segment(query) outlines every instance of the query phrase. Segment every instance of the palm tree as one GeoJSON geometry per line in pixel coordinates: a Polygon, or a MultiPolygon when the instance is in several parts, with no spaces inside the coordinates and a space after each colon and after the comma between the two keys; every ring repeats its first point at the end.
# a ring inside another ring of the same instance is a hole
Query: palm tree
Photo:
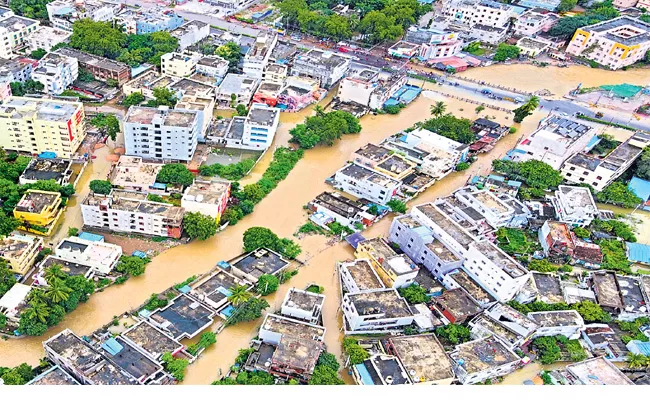
{"type": "Polygon", "coordinates": [[[65,272],[63,271],[62,266],[58,264],[54,264],[45,270],[44,275],[46,282],[51,282],[55,280],[61,280],[66,278],[67,276],[65,272]]]}
{"type": "Polygon", "coordinates": [[[59,279],[54,279],[49,282],[48,286],[45,290],[45,297],[53,303],[60,303],[68,300],[69,296],[72,291],[73,290],[67,287],[63,281],[59,279]]]}
{"type": "Polygon", "coordinates": [[[252,297],[252,294],[249,292],[247,287],[243,285],[235,285],[228,290],[232,293],[228,298],[228,299],[233,305],[237,306],[245,302],[252,297]]]}
{"type": "Polygon", "coordinates": [[[532,96],[525,104],[525,108],[530,112],[534,111],[540,104],[540,98],[537,96],[532,96]]]}
{"type": "Polygon", "coordinates": [[[437,102],[431,106],[430,111],[431,115],[435,117],[436,118],[440,117],[445,113],[446,109],[446,105],[443,101],[439,101],[437,102]]]}
{"type": "Polygon", "coordinates": [[[646,366],[650,360],[646,356],[642,354],[638,354],[630,353],[628,356],[627,361],[630,368],[640,368],[646,366]]]}
{"type": "Polygon", "coordinates": [[[45,303],[41,301],[32,301],[26,309],[21,313],[21,318],[24,313],[25,317],[29,320],[38,319],[41,323],[46,323],[48,317],[50,312],[49,309],[45,303]]]}

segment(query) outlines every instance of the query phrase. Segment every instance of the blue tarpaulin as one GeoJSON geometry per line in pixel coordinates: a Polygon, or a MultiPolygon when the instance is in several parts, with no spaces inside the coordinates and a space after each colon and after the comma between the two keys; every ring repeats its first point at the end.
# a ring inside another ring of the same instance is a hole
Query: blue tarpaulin
{"type": "Polygon", "coordinates": [[[345,238],[346,241],[355,249],[356,249],[359,243],[365,240],[364,236],[360,233],[353,233],[345,238]]]}
{"type": "Polygon", "coordinates": [[[79,238],[90,241],[99,242],[103,242],[104,240],[104,236],[87,232],[83,232],[78,235],[79,238]]]}
{"type": "Polygon", "coordinates": [[[133,256],[136,256],[144,259],[145,257],[146,259],[146,253],[137,250],[132,253],[133,256]]]}
{"type": "Polygon", "coordinates": [[[630,351],[635,354],[642,354],[646,356],[650,356],[650,342],[644,342],[637,340],[633,340],[629,342],[627,346],[630,351]]]}
{"type": "Polygon", "coordinates": [[[215,290],[221,293],[227,297],[230,297],[232,294],[232,292],[225,288],[221,286],[220,286],[215,290]]]}
{"type": "Polygon", "coordinates": [[[110,338],[100,346],[110,354],[114,356],[116,355],[123,350],[124,347],[119,343],[117,341],[115,338],[110,338]]]}
{"type": "Polygon", "coordinates": [[[228,269],[230,268],[230,264],[228,262],[224,261],[220,261],[216,264],[221,268],[224,269],[228,269]]]}
{"type": "Polygon", "coordinates": [[[189,285],[185,285],[177,290],[181,292],[181,293],[185,293],[185,294],[190,292],[191,291],[191,287],[189,285]]]}
{"type": "Polygon", "coordinates": [[[628,186],[629,189],[635,192],[635,194],[639,197],[645,202],[650,198],[650,181],[644,180],[637,177],[633,177],[629,183],[628,186]]]}
{"type": "Polygon", "coordinates": [[[219,313],[227,318],[231,316],[235,309],[232,305],[229,305],[219,313]]]}
{"type": "Polygon", "coordinates": [[[373,381],[371,376],[365,365],[363,363],[359,364],[355,364],[354,366],[358,373],[360,377],[361,381],[364,385],[374,385],[374,381],[373,381]]]}
{"type": "Polygon", "coordinates": [[[54,152],[43,152],[38,155],[39,158],[50,159],[55,159],[56,157],[56,153],[54,152]]]}
{"type": "Polygon", "coordinates": [[[628,257],[629,261],[645,264],[650,264],[650,245],[648,245],[637,243],[626,242],[628,257]]]}

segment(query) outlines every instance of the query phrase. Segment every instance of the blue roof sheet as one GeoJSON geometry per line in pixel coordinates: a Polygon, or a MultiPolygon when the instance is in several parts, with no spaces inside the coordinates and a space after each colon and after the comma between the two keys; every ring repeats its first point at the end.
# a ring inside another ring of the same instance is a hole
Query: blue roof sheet
{"type": "Polygon", "coordinates": [[[650,342],[644,342],[637,340],[633,340],[628,343],[628,347],[630,351],[636,354],[642,354],[646,356],[650,356],[650,342]]]}
{"type": "Polygon", "coordinates": [[[374,381],[373,381],[371,376],[365,365],[363,363],[359,364],[355,364],[354,366],[357,371],[359,374],[361,380],[364,385],[374,385],[374,381]]]}
{"type": "Polygon", "coordinates": [[[631,190],[635,192],[637,196],[641,198],[645,203],[650,197],[650,181],[644,180],[637,177],[633,177],[631,181],[629,182],[628,187],[631,190]]]}
{"type": "Polygon", "coordinates": [[[123,350],[124,347],[114,338],[110,338],[100,346],[110,354],[114,356],[116,355],[123,350]]]}
{"type": "Polygon", "coordinates": [[[86,240],[98,242],[103,242],[104,240],[104,236],[87,232],[83,232],[78,235],[79,238],[86,240]]]}
{"type": "Polygon", "coordinates": [[[360,233],[353,233],[345,238],[345,239],[352,247],[356,249],[359,243],[362,241],[366,240],[362,234],[360,233]]]}
{"type": "Polygon", "coordinates": [[[647,264],[650,264],[650,245],[648,245],[637,243],[626,242],[628,253],[628,258],[630,261],[647,264]]]}

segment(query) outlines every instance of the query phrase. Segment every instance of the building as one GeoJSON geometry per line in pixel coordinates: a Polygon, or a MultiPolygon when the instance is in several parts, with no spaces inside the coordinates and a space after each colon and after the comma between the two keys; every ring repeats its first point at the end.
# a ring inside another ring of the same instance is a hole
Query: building
{"type": "Polygon", "coordinates": [[[464,270],[461,268],[450,272],[443,277],[442,284],[448,289],[455,289],[460,288],[465,292],[478,304],[483,308],[487,308],[496,303],[496,299],[490,293],[485,290],[477,280],[473,278],[464,270]]]}
{"type": "Polygon", "coordinates": [[[153,90],[157,88],[166,88],[181,80],[179,78],[165,75],[163,75],[154,70],[149,70],[144,72],[122,86],[122,90],[125,96],[135,93],[140,93],[147,99],[154,99],[153,90]]]}
{"type": "Polygon", "coordinates": [[[456,289],[446,290],[439,296],[433,297],[433,307],[438,312],[450,323],[456,324],[461,324],[469,320],[480,313],[481,313],[482,309],[478,303],[465,291],[457,287],[456,289]]]}
{"type": "Polygon", "coordinates": [[[585,187],[560,185],[551,200],[557,214],[559,221],[575,226],[587,226],[596,218],[598,218],[599,212],[589,189],[585,187]]]}
{"type": "Polygon", "coordinates": [[[628,16],[623,16],[580,28],[574,34],[565,51],[572,55],[584,57],[614,70],[631,65],[643,59],[646,53],[650,48],[650,24],[643,22],[638,19],[628,16]]]}
{"type": "Polygon", "coordinates": [[[273,32],[261,31],[255,40],[255,42],[249,49],[243,59],[242,67],[244,75],[260,80],[264,77],[264,72],[269,62],[273,50],[278,41],[278,35],[273,32]]]}
{"type": "Polygon", "coordinates": [[[454,350],[450,353],[457,379],[464,385],[479,383],[491,379],[506,375],[513,371],[520,365],[521,361],[518,355],[505,344],[495,337],[492,336],[475,340],[457,345],[454,350]]]}
{"type": "Polygon", "coordinates": [[[284,316],[304,321],[311,324],[320,325],[322,309],[324,305],[325,295],[305,291],[294,288],[290,288],[285,297],[281,307],[281,314],[284,316]]]}
{"type": "Polygon", "coordinates": [[[361,363],[357,364],[351,365],[351,369],[355,382],[359,385],[401,385],[410,383],[408,374],[398,359],[394,356],[379,353],[372,355],[361,363]]]}
{"type": "Polygon", "coordinates": [[[184,77],[188,77],[195,72],[197,63],[203,57],[197,53],[183,53],[171,52],[173,53],[168,53],[161,56],[161,70],[162,74],[173,76],[181,78],[184,77]]]}
{"type": "Polygon", "coordinates": [[[584,320],[576,310],[566,310],[562,311],[548,311],[528,313],[528,317],[537,323],[538,327],[533,337],[554,336],[562,335],[570,339],[576,339],[580,337],[581,332],[585,326],[584,320]]]}
{"type": "Polygon", "coordinates": [[[195,67],[196,73],[206,76],[216,78],[220,81],[225,77],[228,72],[229,66],[228,61],[218,56],[214,55],[212,56],[205,56],[199,59],[195,67]]]}
{"type": "Polygon", "coordinates": [[[61,241],[54,250],[55,264],[58,260],[66,262],[71,262],[87,266],[94,274],[107,275],[114,269],[122,255],[122,250],[120,246],[104,242],[88,240],[74,236],[71,236],[61,241]]]}
{"type": "Polygon", "coordinates": [[[321,214],[332,219],[337,222],[352,229],[358,229],[358,222],[368,227],[379,217],[369,212],[369,206],[358,201],[351,200],[337,192],[323,192],[308,204],[309,209],[315,214],[321,214]]]}
{"type": "Polygon", "coordinates": [[[186,294],[181,294],[174,298],[163,308],[155,310],[149,317],[149,322],[164,332],[177,341],[194,338],[202,331],[213,324],[216,311],[202,304],[192,297],[186,294]]]}
{"type": "Polygon", "coordinates": [[[354,293],[348,293],[344,295],[342,302],[342,307],[346,325],[345,328],[346,332],[363,333],[374,333],[395,330],[400,330],[404,327],[410,325],[414,320],[414,314],[405,299],[400,296],[396,289],[384,289],[354,293]]]}
{"type": "Polygon", "coordinates": [[[40,26],[28,37],[29,45],[31,51],[34,51],[38,49],[42,49],[48,52],[50,52],[54,46],[59,44],[68,42],[68,41],[72,34],[71,32],[62,29],[44,26],[40,26]]]}
{"type": "Polygon", "coordinates": [[[128,191],[133,191],[147,193],[153,192],[160,195],[165,188],[156,183],[156,178],[163,165],[159,163],[148,163],[143,161],[141,157],[137,157],[122,155],[112,167],[109,178],[114,188],[121,188],[128,191]]]}
{"type": "Polygon", "coordinates": [[[61,194],[57,192],[50,192],[30,189],[26,192],[18,203],[14,208],[13,213],[14,217],[20,221],[22,226],[19,228],[39,235],[49,236],[63,212],[61,194]]]}
{"type": "Polygon", "coordinates": [[[260,83],[260,81],[246,76],[232,73],[228,73],[221,83],[217,91],[216,96],[217,103],[221,106],[226,107],[232,107],[241,104],[248,106],[251,101],[256,90],[260,83]],[[236,98],[233,100],[233,94],[236,98]]]}
{"type": "MultiPolygon", "coordinates": [[[[409,44],[414,44],[419,46],[417,54],[420,58],[429,62],[435,62],[444,59],[457,56],[463,48],[464,43],[458,32],[447,30],[425,29],[412,27],[406,32],[405,41],[409,44]]],[[[409,48],[406,46],[406,54],[410,53],[409,48]]]]}
{"type": "Polygon", "coordinates": [[[375,171],[354,163],[350,163],[336,172],[334,179],[334,186],[338,189],[355,196],[373,201],[379,204],[384,205],[396,196],[401,185],[401,182],[375,171]]]}
{"type": "Polygon", "coordinates": [[[555,11],[560,4],[562,0],[520,0],[518,3],[519,6],[524,7],[531,9],[539,8],[544,9],[548,11],[555,11]]]}
{"type": "Polygon", "coordinates": [[[91,193],[84,200],[81,206],[84,225],[92,228],[129,233],[164,237],[181,238],[182,224],[184,212],[183,208],[164,203],[153,202],[147,200],[147,195],[142,193],[114,190],[108,195],[103,195],[91,193]]]}
{"type": "Polygon", "coordinates": [[[566,370],[574,380],[571,384],[584,385],[634,385],[634,383],[618,368],[610,361],[602,357],[590,359],[566,366],[566,370]]]}
{"type": "Polygon", "coordinates": [[[53,27],[72,32],[72,27],[74,22],[81,19],[90,19],[94,21],[112,21],[120,9],[120,4],[116,2],[103,1],[99,0],[56,0],[46,4],[49,20],[53,27]]]}
{"type": "Polygon", "coordinates": [[[227,14],[231,15],[250,6],[254,3],[254,0],[208,0],[208,3],[224,9],[227,14]]]}
{"type": "Polygon", "coordinates": [[[419,53],[420,45],[415,43],[411,43],[402,40],[397,42],[388,49],[388,54],[393,57],[400,58],[407,58],[409,59],[418,55],[419,53]]]}
{"type": "Polygon", "coordinates": [[[166,333],[162,331],[147,320],[142,320],[120,334],[120,338],[129,343],[140,348],[151,358],[158,361],[164,353],[169,353],[173,355],[178,355],[183,350],[184,346],[179,342],[166,333]]]}
{"type": "Polygon", "coordinates": [[[644,148],[650,144],[650,135],[642,133],[636,133],[636,134],[618,146],[613,151],[603,158],[591,155],[587,153],[578,153],[567,160],[562,167],[561,172],[564,178],[568,181],[577,184],[588,184],[598,191],[602,190],[623,174],[635,161],[641,154],[644,148]]]}
{"type": "Polygon", "coordinates": [[[349,262],[342,262],[338,264],[338,268],[343,290],[349,293],[360,293],[358,292],[386,289],[383,283],[372,266],[369,259],[357,259],[349,262]]]}
{"type": "Polygon", "coordinates": [[[269,63],[264,70],[263,78],[263,82],[272,83],[282,85],[287,77],[288,73],[288,66],[282,64],[276,63],[269,63]]]}
{"type": "Polygon", "coordinates": [[[228,298],[231,288],[237,286],[243,286],[249,289],[252,289],[252,284],[246,280],[240,279],[229,273],[221,268],[216,268],[213,272],[192,283],[190,294],[207,305],[216,310],[222,315],[227,314],[228,308],[230,304],[228,298]]]}
{"type": "Polygon", "coordinates": [[[231,273],[237,277],[251,282],[256,283],[261,275],[267,274],[272,275],[278,275],[290,265],[290,262],[286,260],[279,254],[271,250],[263,248],[260,248],[241,255],[225,263],[232,268],[231,273]]]}
{"type": "Polygon", "coordinates": [[[471,335],[473,339],[485,338],[493,335],[509,346],[512,349],[518,348],[531,339],[538,326],[536,322],[507,305],[498,303],[482,313],[469,322],[469,326],[471,329],[471,335]]]}
{"type": "Polygon", "coordinates": [[[121,62],[79,51],[68,47],[57,49],[55,53],[77,59],[80,68],[88,72],[92,73],[96,80],[107,82],[112,81],[116,82],[120,87],[131,79],[131,68],[126,64],[121,62]]]}
{"type": "Polygon", "coordinates": [[[521,49],[520,56],[525,56],[529,57],[534,58],[544,53],[548,50],[552,48],[552,42],[541,38],[530,37],[526,36],[527,37],[523,37],[517,41],[517,46],[521,49]]]}
{"type": "Polygon", "coordinates": [[[160,362],[153,360],[139,347],[133,345],[119,336],[106,338],[99,346],[98,351],[118,368],[136,378],[140,384],[149,385],[156,385],[171,384],[174,379],[164,371],[164,367],[160,362]]]}
{"type": "Polygon", "coordinates": [[[532,215],[526,206],[514,197],[508,194],[496,194],[487,189],[479,190],[473,186],[467,186],[454,192],[452,202],[456,201],[460,203],[456,207],[460,209],[465,213],[476,221],[482,219],[488,224],[496,229],[502,227],[511,227],[516,228],[525,226],[532,215]]]}
{"type": "Polygon", "coordinates": [[[572,257],[575,250],[575,237],[569,229],[567,224],[555,221],[545,221],[541,228],[539,229],[538,234],[539,241],[546,256],[549,257],[557,256],[564,257],[572,257]]]}
{"type": "Polygon", "coordinates": [[[397,254],[383,238],[375,238],[362,241],[356,246],[355,257],[359,259],[368,259],[382,281],[387,288],[400,288],[408,286],[414,283],[416,277],[419,269],[407,256],[397,254]]]}
{"type": "Polygon", "coordinates": [[[549,15],[530,9],[519,15],[514,23],[513,27],[515,35],[524,37],[527,36],[534,36],[549,29],[554,21],[549,15]]]}
{"type": "Polygon", "coordinates": [[[533,272],[532,274],[534,287],[537,293],[537,298],[541,301],[548,303],[559,303],[564,301],[564,298],[561,285],[558,276],[552,274],[533,272]]]}
{"type": "Polygon", "coordinates": [[[8,133],[0,137],[0,147],[10,151],[26,152],[34,154],[45,152],[54,152],[58,157],[67,158],[72,156],[85,137],[85,115],[82,103],[41,98],[11,97],[0,106],[0,131],[8,133]]]}
{"type": "Polygon", "coordinates": [[[57,385],[79,385],[79,382],[57,365],[56,365],[49,368],[45,371],[37,376],[25,385],[44,385],[48,386],[57,385]]]}
{"type": "Polygon", "coordinates": [[[507,27],[510,23],[510,19],[515,16],[515,10],[513,6],[490,0],[450,0],[443,3],[442,14],[457,23],[467,25],[473,28],[478,24],[494,27],[507,27]]]}
{"type": "Polygon", "coordinates": [[[162,106],[158,108],[132,106],[129,110],[124,120],[124,132],[126,152],[127,155],[142,157],[144,159],[153,159],[175,161],[190,161],[193,157],[198,141],[198,137],[201,130],[198,111],[182,110],[176,109],[172,110],[162,106]]]}
{"type": "Polygon", "coordinates": [[[469,37],[478,41],[492,45],[497,45],[500,43],[505,41],[509,32],[507,27],[502,27],[480,24],[478,24],[473,26],[469,34],[469,37]]]}
{"type": "Polygon", "coordinates": [[[242,147],[256,150],[265,149],[271,146],[279,124],[280,109],[266,106],[268,105],[256,103],[251,105],[245,121],[242,142],[242,147]]]}
{"type": "Polygon", "coordinates": [[[191,20],[182,25],[178,28],[170,32],[173,37],[177,38],[180,51],[182,51],[208,37],[210,33],[210,25],[204,22],[196,20],[191,20]]]}
{"type": "Polygon", "coordinates": [[[8,9],[4,8],[0,8],[0,58],[10,59],[14,57],[13,51],[26,46],[29,36],[36,31],[39,25],[39,21],[14,15],[14,13],[8,9]]]}
{"type": "Polygon", "coordinates": [[[195,180],[192,185],[188,186],[183,194],[181,201],[181,206],[188,212],[197,212],[215,218],[218,223],[227,205],[230,194],[230,182],[214,180],[210,181],[195,180]]]}
{"type": "Polygon", "coordinates": [[[553,115],[541,121],[539,127],[525,139],[518,144],[513,151],[510,152],[510,158],[514,161],[520,162],[533,159],[545,162],[558,171],[564,162],[572,156],[584,150],[595,134],[596,130],[591,126],[572,120],[562,117],[553,115]]]}
{"type": "Polygon", "coordinates": [[[607,360],[621,362],[626,361],[629,353],[628,349],[633,341],[628,342],[628,347],[626,345],[615,331],[611,327],[606,324],[591,324],[586,326],[582,333],[582,338],[587,345],[590,351],[596,356],[604,356],[607,360]]]}
{"type": "Polygon", "coordinates": [[[340,54],[318,49],[312,49],[304,53],[299,55],[294,58],[291,74],[316,79],[319,83],[321,87],[329,88],[341,80],[346,73],[350,65],[351,58],[340,54]]]}
{"type": "Polygon", "coordinates": [[[20,283],[14,283],[11,287],[0,299],[0,314],[4,315],[10,321],[16,324],[19,323],[22,310],[26,309],[28,297],[33,287],[31,286],[20,283]]]}
{"type": "Polygon", "coordinates": [[[185,21],[183,17],[175,13],[173,10],[158,6],[160,7],[151,7],[135,10],[127,10],[119,14],[115,19],[116,23],[123,26],[124,32],[128,34],[136,34],[140,35],[162,31],[172,31],[180,27],[185,21]]]}
{"type": "Polygon", "coordinates": [[[43,245],[43,240],[37,237],[15,233],[12,233],[0,240],[0,257],[7,261],[7,265],[12,272],[22,276],[26,276],[33,266],[37,256],[43,245]]]}
{"type": "Polygon", "coordinates": [[[39,66],[32,71],[32,79],[41,83],[44,87],[43,92],[47,94],[55,95],[59,95],[71,85],[77,79],[79,70],[78,66],[78,62],[76,58],[66,56],[55,53],[47,53],[39,62],[39,66]]]}
{"type": "Polygon", "coordinates": [[[408,378],[413,384],[432,385],[450,385],[454,378],[454,372],[452,368],[451,362],[437,338],[434,334],[426,334],[424,335],[396,336],[386,338],[383,343],[389,354],[395,355],[408,373],[408,378]]]}
{"type": "Polygon", "coordinates": [[[64,186],[70,183],[72,172],[71,167],[73,163],[72,160],[55,158],[54,159],[37,157],[31,160],[19,178],[19,183],[22,185],[38,182],[36,181],[53,180],[60,185],[64,186]]]}
{"type": "Polygon", "coordinates": [[[38,62],[30,59],[15,59],[11,60],[0,58],[0,78],[5,82],[24,82],[30,79],[34,66],[38,66],[38,62]]]}

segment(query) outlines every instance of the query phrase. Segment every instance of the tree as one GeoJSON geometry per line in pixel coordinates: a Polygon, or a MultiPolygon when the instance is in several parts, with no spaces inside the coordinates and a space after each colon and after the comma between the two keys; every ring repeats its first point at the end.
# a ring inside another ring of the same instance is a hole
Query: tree
{"type": "Polygon", "coordinates": [[[176,104],[178,100],[174,92],[172,92],[169,88],[165,87],[158,87],[153,89],[154,100],[149,100],[146,104],[146,106],[151,107],[167,106],[168,107],[173,108],[176,104]]]}
{"type": "Polygon", "coordinates": [[[570,11],[577,5],[578,1],[576,0],[561,0],[560,4],[557,8],[558,13],[559,12],[566,12],[570,11]]]}
{"type": "Polygon", "coordinates": [[[9,5],[12,11],[16,14],[24,17],[37,19],[44,20],[48,20],[48,13],[46,7],[48,0],[12,0],[9,5]]]}
{"type": "Polygon", "coordinates": [[[428,294],[427,290],[423,287],[414,283],[406,287],[398,289],[399,294],[406,299],[409,304],[415,304],[426,303],[428,299],[427,294],[428,294]]]}
{"type": "Polygon", "coordinates": [[[215,54],[225,59],[229,64],[229,71],[232,72],[236,70],[239,63],[242,57],[241,48],[239,45],[234,42],[230,41],[221,46],[216,49],[215,54]]]}
{"type": "Polygon", "coordinates": [[[73,33],[70,39],[70,47],[92,54],[112,59],[116,59],[121,53],[127,42],[127,37],[122,31],[111,22],[94,21],[90,18],[76,20],[73,25],[73,33]]]}
{"type": "Polygon", "coordinates": [[[243,236],[244,250],[246,253],[260,248],[267,248],[274,249],[279,247],[279,237],[268,228],[260,227],[252,227],[245,231],[243,236]]]}
{"type": "Polygon", "coordinates": [[[642,202],[642,199],[640,198],[623,183],[619,181],[615,181],[596,194],[596,199],[601,202],[608,203],[628,208],[633,208],[642,202]]]}
{"type": "Polygon", "coordinates": [[[169,372],[177,381],[184,381],[184,373],[186,368],[189,364],[189,360],[179,358],[175,358],[170,352],[166,352],[161,356],[161,360],[164,366],[165,371],[169,372]]]}
{"type": "Polygon", "coordinates": [[[178,163],[174,163],[170,164],[165,164],[160,170],[156,178],[156,181],[161,183],[186,186],[188,186],[192,184],[194,180],[194,174],[188,169],[186,165],[178,163]]]}
{"type": "Polygon", "coordinates": [[[279,279],[273,275],[267,274],[262,274],[258,279],[256,286],[256,290],[260,295],[265,296],[275,292],[279,286],[279,279]]]}
{"type": "Polygon", "coordinates": [[[348,355],[350,364],[359,364],[370,357],[369,352],[359,344],[357,339],[350,337],[344,338],[342,343],[344,352],[348,355]]]}
{"type": "Polygon", "coordinates": [[[456,165],[456,171],[462,171],[467,170],[470,166],[471,165],[467,162],[461,162],[456,165]]]}
{"type": "Polygon", "coordinates": [[[545,273],[554,272],[558,270],[558,267],[550,263],[548,260],[544,259],[540,260],[532,259],[528,265],[528,269],[532,271],[542,272],[545,273]]]}
{"type": "Polygon", "coordinates": [[[485,106],[481,105],[480,105],[475,108],[475,110],[476,114],[480,114],[484,109],[485,111],[485,106]]]}
{"type": "Polygon", "coordinates": [[[534,188],[539,189],[546,190],[557,187],[563,181],[563,177],[560,172],[556,170],[549,165],[539,160],[530,160],[522,162],[515,162],[507,160],[499,160],[497,159],[492,161],[492,168],[496,171],[508,176],[511,179],[522,180],[528,185],[534,188]]]}
{"type": "Polygon", "coordinates": [[[32,58],[38,60],[42,59],[47,53],[47,51],[41,48],[38,48],[30,53],[30,58],[32,58]]]}
{"type": "Polygon", "coordinates": [[[226,325],[232,325],[236,324],[240,322],[246,322],[254,320],[261,317],[262,311],[269,307],[269,304],[266,300],[253,297],[240,304],[232,313],[226,322],[226,325]]]}
{"type": "Polygon", "coordinates": [[[343,380],[338,376],[338,371],[331,368],[325,365],[317,365],[308,383],[310,385],[341,385],[345,384],[343,380]]]}
{"type": "Polygon", "coordinates": [[[395,199],[392,199],[386,203],[388,207],[390,207],[393,212],[398,213],[405,213],[407,209],[407,207],[405,203],[399,200],[395,199]]]}
{"type": "Polygon", "coordinates": [[[647,367],[650,363],[650,359],[646,356],[642,354],[639,354],[630,352],[627,356],[627,360],[629,368],[638,368],[647,367]]]}
{"type": "Polygon", "coordinates": [[[540,100],[538,96],[532,96],[528,101],[521,106],[517,108],[513,111],[515,115],[514,119],[513,117],[514,122],[521,123],[527,116],[531,115],[534,110],[539,106],[540,100]]]}
{"type": "Polygon", "coordinates": [[[518,57],[522,49],[514,45],[509,45],[505,43],[500,43],[497,47],[496,53],[493,58],[493,60],[502,62],[510,59],[514,59],[518,57]]]}
{"type": "Polygon", "coordinates": [[[54,279],[49,281],[47,286],[45,290],[45,297],[54,303],[59,303],[67,301],[72,290],[68,287],[66,285],[64,281],[59,279],[54,279]]]}
{"type": "Polygon", "coordinates": [[[228,301],[231,302],[234,306],[238,306],[243,303],[249,300],[253,296],[245,285],[234,285],[229,290],[231,294],[228,298],[228,301]]]}
{"type": "Polygon", "coordinates": [[[442,327],[436,328],[435,333],[438,336],[444,338],[448,342],[453,345],[466,342],[470,339],[470,332],[468,328],[464,326],[456,324],[450,324],[442,327]]]}
{"type": "Polygon", "coordinates": [[[119,121],[115,115],[111,114],[107,114],[99,113],[92,118],[89,123],[99,129],[100,132],[109,136],[111,140],[115,141],[120,130],[120,126],[119,121]]]}
{"type": "Polygon", "coordinates": [[[551,336],[543,336],[545,337],[540,337],[533,340],[533,345],[538,353],[538,357],[539,361],[543,364],[551,364],[557,361],[561,358],[561,348],[558,346],[556,338],[551,336]]]}
{"type": "Polygon", "coordinates": [[[445,114],[446,108],[446,104],[442,101],[438,101],[432,105],[431,106],[430,111],[431,115],[435,118],[438,118],[445,114]]]}
{"type": "Polygon", "coordinates": [[[123,101],[122,100],[122,105],[126,106],[127,107],[139,105],[145,100],[145,97],[139,92],[135,92],[125,97],[123,101]]]}
{"type": "Polygon", "coordinates": [[[112,185],[110,181],[106,180],[92,180],[89,185],[90,189],[95,193],[107,195],[111,192],[112,188],[112,185]]]}
{"type": "Polygon", "coordinates": [[[0,297],[5,296],[3,295],[10,290],[17,282],[16,278],[12,270],[10,270],[6,260],[0,258],[0,297]]]}
{"type": "Polygon", "coordinates": [[[245,186],[243,190],[243,195],[245,199],[249,200],[255,204],[262,200],[266,196],[265,192],[259,184],[255,183],[251,184],[245,186]]]}
{"type": "Polygon", "coordinates": [[[244,117],[248,115],[248,108],[243,104],[238,104],[235,108],[236,114],[239,116],[244,116],[244,117]]]}
{"type": "Polygon", "coordinates": [[[24,82],[18,82],[18,81],[10,83],[10,88],[13,96],[23,96],[26,94],[35,94],[40,93],[44,90],[44,86],[41,82],[29,79],[24,82]]]}
{"type": "Polygon", "coordinates": [[[311,148],[319,144],[325,144],[330,146],[344,134],[353,134],[361,132],[361,126],[359,123],[359,119],[350,113],[338,110],[325,113],[318,105],[316,111],[316,115],[306,118],[305,123],[298,125],[289,132],[292,138],[289,142],[297,143],[303,148],[311,148]]]}
{"type": "Polygon", "coordinates": [[[215,218],[196,212],[186,212],[183,218],[183,229],[191,239],[205,240],[215,235],[217,231],[218,226],[215,218]]]}
{"type": "Polygon", "coordinates": [[[321,365],[331,369],[335,371],[339,371],[340,365],[338,361],[334,355],[330,353],[326,352],[322,352],[319,357],[317,361],[317,365],[321,365]]]}
{"type": "Polygon", "coordinates": [[[431,131],[455,141],[467,144],[474,142],[476,139],[476,134],[471,130],[472,122],[465,118],[458,118],[451,114],[447,114],[438,117],[426,120],[421,126],[424,129],[431,131]]]}
{"type": "Polygon", "coordinates": [[[120,257],[120,258],[116,268],[117,271],[131,276],[137,276],[141,275],[145,272],[146,266],[151,260],[148,258],[143,258],[136,256],[132,256],[124,255],[120,257]]]}
{"type": "Polygon", "coordinates": [[[574,304],[571,307],[578,312],[587,323],[592,323],[596,322],[605,323],[611,321],[611,317],[607,312],[603,310],[601,306],[597,304],[590,301],[585,300],[574,304]]]}

